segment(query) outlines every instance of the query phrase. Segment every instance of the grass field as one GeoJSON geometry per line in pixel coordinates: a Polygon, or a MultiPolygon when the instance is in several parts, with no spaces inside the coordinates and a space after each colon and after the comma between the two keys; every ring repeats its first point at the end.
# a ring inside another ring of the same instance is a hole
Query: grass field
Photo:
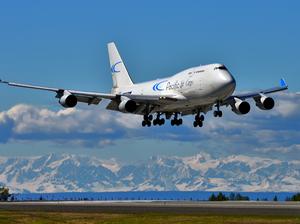
{"type": "Polygon", "coordinates": [[[201,215],[188,215],[166,214],[153,214],[149,213],[139,214],[130,214],[90,213],[65,213],[43,212],[20,212],[0,211],[0,224],[20,223],[25,224],[42,224],[65,223],[70,224],[74,223],[87,224],[115,224],[119,223],[130,224],[149,224],[147,223],[158,224],[162,223],[166,224],[170,223],[175,224],[181,224],[192,223],[197,224],[224,223],[233,224],[237,223],[250,224],[255,224],[257,223],[261,224],[276,223],[276,224],[283,223],[285,224],[300,223],[300,213],[298,217],[265,216],[233,216],[201,215]]]}

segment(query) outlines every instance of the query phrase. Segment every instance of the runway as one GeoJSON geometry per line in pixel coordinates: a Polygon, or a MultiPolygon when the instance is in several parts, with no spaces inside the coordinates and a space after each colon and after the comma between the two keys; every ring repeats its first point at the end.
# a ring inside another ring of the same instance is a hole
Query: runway
{"type": "Polygon", "coordinates": [[[67,201],[61,201],[57,202],[0,202],[0,211],[32,211],[55,212],[95,213],[163,213],[186,214],[195,214],[236,215],[257,215],[300,216],[300,203],[294,202],[239,202],[235,201],[219,202],[193,202],[171,201],[140,201],[138,202],[134,201],[130,202],[126,201],[67,201]]]}

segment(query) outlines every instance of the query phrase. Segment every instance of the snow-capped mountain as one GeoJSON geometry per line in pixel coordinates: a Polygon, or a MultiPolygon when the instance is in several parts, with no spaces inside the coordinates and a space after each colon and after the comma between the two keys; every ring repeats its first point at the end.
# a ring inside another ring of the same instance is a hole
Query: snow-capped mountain
{"type": "Polygon", "coordinates": [[[284,161],[265,158],[260,158],[237,155],[214,159],[209,154],[204,153],[189,157],[152,157],[148,160],[138,164],[119,165],[114,159],[105,161],[90,157],[64,154],[63,155],[53,154],[39,157],[25,158],[12,158],[0,157],[0,185],[4,185],[10,188],[11,192],[52,192],[75,191],[107,191],[180,190],[239,191],[300,191],[300,161],[284,161]]]}

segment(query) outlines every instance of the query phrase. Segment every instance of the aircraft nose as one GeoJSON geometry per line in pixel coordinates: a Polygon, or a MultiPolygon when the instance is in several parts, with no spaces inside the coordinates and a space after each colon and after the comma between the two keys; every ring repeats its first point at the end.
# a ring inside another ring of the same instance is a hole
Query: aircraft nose
{"type": "Polygon", "coordinates": [[[230,73],[226,71],[221,71],[223,72],[220,72],[219,76],[222,81],[223,86],[226,86],[226,88],[232,90],[232,91],[234,90],[236,86],[236,82],[234,78],[230,73]]]}

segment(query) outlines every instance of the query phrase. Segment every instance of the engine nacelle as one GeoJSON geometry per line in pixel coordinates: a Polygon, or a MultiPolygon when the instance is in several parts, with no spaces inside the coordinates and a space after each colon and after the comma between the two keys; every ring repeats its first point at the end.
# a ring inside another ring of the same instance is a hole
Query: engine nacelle
{"type": "Polygon", "coordinates": [[[274,106],[275,102],[274,102],[273,98],[264,96],[262,96],[258,98],[254,98],[255,102],[256,102],[256,106],[262,110],[271,110],[274,106]]]}
{"type": "Polygon", "coordinates": [[[231,105],[232,109],[232,111],[236,113],[237,114],[242,115],[247,114],[250,110],[250,104],[248,102],[240,100],[241,99],[235,98],[235,100],[234,104],[231,105]]]}
{"type": "Polygon", "coordinates": [[[124,99],[120,102],[120,103],[118,107],[120,111],[125,112],[132,113],[136,111],[137,107],[137,105],[135,101],[128,99],[130,98],[126,98],[124,99]]]}
{"type": "Polygon", "coordinates": [[[71,108],[76,106],[77,104],[77,97],[71,94],[65,94],[59,99],[59,103],[64,107],[67,108],[71,108]]]}

